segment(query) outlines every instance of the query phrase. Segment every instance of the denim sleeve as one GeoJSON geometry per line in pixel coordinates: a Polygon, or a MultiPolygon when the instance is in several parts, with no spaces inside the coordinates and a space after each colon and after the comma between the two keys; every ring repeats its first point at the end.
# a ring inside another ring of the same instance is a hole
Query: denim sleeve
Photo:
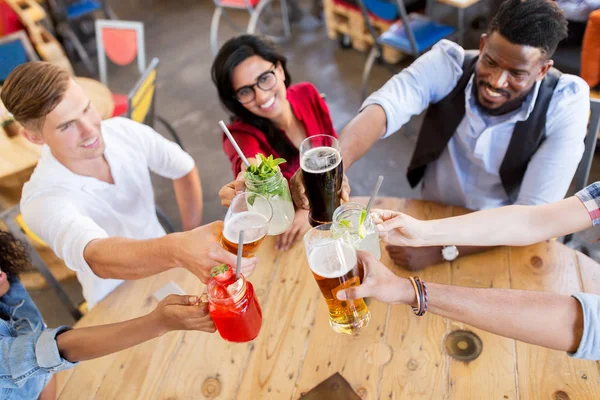
{"type": "Polygon", "coordinates": [[[571,295],[580,302],[582,308],[584,320],[584,326],[582,338],[579,347],[575,353],[568,353],[570,357],[593,360],[600,360],[600,295],[579,292],[571,295]]]}
{"type": "Polygon", "coordinates": [[[21,388],[30,378],[45,374],[50,374],[73,367],[77,363],[72,363],[61,357],[57,345],[56,338],[59,334],[71,329],[65,325],[61,327],[17,336],[18,337],[6,336],[0,337],[0,388],[21,388]]]}

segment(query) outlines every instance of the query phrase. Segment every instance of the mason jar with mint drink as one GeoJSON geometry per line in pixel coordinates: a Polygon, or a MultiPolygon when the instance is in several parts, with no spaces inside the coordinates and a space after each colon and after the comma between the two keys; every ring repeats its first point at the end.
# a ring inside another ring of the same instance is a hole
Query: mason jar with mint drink
{"type": "Polygon", "coordinates": [[[268,235],[277,235],[286,231],[294,221],[295,211],[290,192],[288,182],[282,174],[278,165],[286,161],[283,158],[273,159],[272,155],[267,158],[258,153],[257,158],[260,162],[259,164],[250,166],[246,172],[245,176],[246,192],[259,194],[263,197],[257,196],[248,196],[247,200],[249,209],[257,211],[266,206],[263,202],[268,201],[271,206],[273,211],[273,215],[269,229],[268,235]]]}
{"type": "Polygon", "coordinates": [[[378,261],[381,257],[381,253],[378,233],[374,223],[366,212],[366,207],[358,203],[351,202],[340,205],[334,212],[333,217],[332,230],[335,237],[340,237],[356,249],[370,252],[378,261]]]}

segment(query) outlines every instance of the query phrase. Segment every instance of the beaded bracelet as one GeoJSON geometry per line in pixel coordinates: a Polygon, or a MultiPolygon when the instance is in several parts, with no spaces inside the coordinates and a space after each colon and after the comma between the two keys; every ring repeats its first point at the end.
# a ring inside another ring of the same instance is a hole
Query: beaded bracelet
{"type": "Polygon", "coordinates": [[[421,299],[419,293],[419,289],[414,277],[408,277],[409,280],[413,286],[415,293],[417,301],[417,306],[411,306],[413,312],[417,315],[421,307],[421,299]]]}
{"type": "Polygon", "coordinates": [[[424,315],[427,310],[428,306],[428,296],[426,287],[425,283],[418,277],[417,276],[413,277],[409,277],[414,289],[417,300],[417,307],[412,306],[413,311],[415,315],[420,316],[424,315]]]}

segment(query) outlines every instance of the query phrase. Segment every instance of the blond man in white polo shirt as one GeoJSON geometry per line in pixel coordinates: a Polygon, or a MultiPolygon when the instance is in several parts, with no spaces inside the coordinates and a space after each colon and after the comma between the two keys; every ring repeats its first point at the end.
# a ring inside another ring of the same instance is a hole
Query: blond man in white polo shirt
{"type": "MultiPolygon", "coordinates": [[[[79,85],[61,68],[45,62],[30,62],[17,67],[6,80],[1,94],[4,105],[24,127],[24,135],[32,142],[43,146],[41,158],[30,180],[24,187],[21,202],[21,210],[28,226],[48,244],[67,266],[77,272],[88,307],[92,307],[125,280],[139,279],[179,266],[185,267],[206,283],[211,267],[220,263],[235,263],[235,257],[220,247],[218,241],[222,226],[221,221],[202,226],[202,193],[199,175],[192,158],[177,145],[165,139],[151,128],[124,118],[113,118],[103,122],[79,85]],[[172,180],[185,232],[166,235],[156,216],[150,170],[172,180]]],[[[250,273],[255,265],[256,259],[244,260],[245,273],[250,273]]]]}

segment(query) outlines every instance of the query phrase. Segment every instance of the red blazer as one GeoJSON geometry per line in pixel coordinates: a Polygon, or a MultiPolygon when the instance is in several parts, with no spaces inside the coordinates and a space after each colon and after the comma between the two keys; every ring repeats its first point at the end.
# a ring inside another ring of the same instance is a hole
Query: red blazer
{"type": "MultiPolygon", "coordinates": [[[[288,87],[286,95],[296,117],[303,123],[307,136],[326,134],[337,137],[334,129],[326,102],[312,84],[303,82],[288,87]]],[[[264,133],[253,126],[238,120],[230,124],[228,128],[246,157],[254,158],[258,152],[267,157],[272,154],[275,158],[280,157],[268,141],[264,133]]],[[[242,161],[226,136],[223,133],[223,150],[230,160],[234,177],[240,172],[242,161]]],[[[280,166],[283,175],[289,181],[300,165],[299,151],[290,159],[286,158],[287,162],[280,166]]],[[[283,134],[279,140],[288,140],[287,136],[283,134]]]]}

